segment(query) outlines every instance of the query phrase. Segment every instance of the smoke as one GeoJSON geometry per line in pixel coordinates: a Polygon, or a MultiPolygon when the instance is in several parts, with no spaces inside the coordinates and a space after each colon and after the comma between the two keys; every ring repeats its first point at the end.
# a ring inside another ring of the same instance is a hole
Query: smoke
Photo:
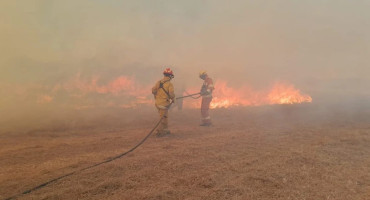
{"type": "Polygon", "coordinates": [[[339,1],[335,0],[317,1],[247,1],[237,0],[230,2],[215,0],[204,0],[174,1],[170,0],[150,1],[146,0],[114,1],[87,0],[73,1],[39,0],[24,1],[18,0],[6,0],[0,2],[0,70],[0,112],[9,114],[0,116],[0,121],[3,125],[26,120],[30,118],[38,119],[63,112],[75,112],[80,109],[90,109],[96,107],[103,110],[114,107],[136,106],[137,97],[145,96],[145,92],[150,93],[150,88],[160,77],[164,66],[172,66],[175,72],[174,87],[179,89],[199,87],[201,83],[197,76],[198,70],[207,70],[215,80],[227,81],[228,85],[235,88],[250,87],[256,90],[266,90],[272,83],[282,81],[292,84],[306,94],[310,94],[315,102],[329,104],[367,104],[370,94],[370,63],[369,59],[370,47],[369,1],[339,1]]]}

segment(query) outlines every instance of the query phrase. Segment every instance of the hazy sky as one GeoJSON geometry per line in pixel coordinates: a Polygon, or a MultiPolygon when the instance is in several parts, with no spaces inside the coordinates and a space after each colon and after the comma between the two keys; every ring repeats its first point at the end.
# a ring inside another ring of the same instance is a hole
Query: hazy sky
{"type": "MultiPolygon", "coordinates": [[[[1,0],[0,5],[0,95],[4,97],[0,101],[0,109],[14,105],[47,100],[49,95],[56,102],[71,102],[67,96],[79,96],[71,90],[73,83],[80,84],[96,80],[98,85],[107,84],[121,76],[134,77],[135,81],[145,87],[161,77],[161,72],[166,65],[174,66],[177,82],[187,80],[186,85],[192,86],[202,84],[197,77],[198,70],[205,69],[215,78],[229,81],[231,86],[249,85],[255,88],[263,87],[276,81],[288,81],[300,89],[319,98],[322,94],[345,95],[370,95],[370,0],[312,0],[308,1],[286,0],[253,1],[241,0],[226,1],[222,0],[121,0],[1,0]]],[[[92,94],[84,97],[84,101],[98,97],[92,94]]]]}

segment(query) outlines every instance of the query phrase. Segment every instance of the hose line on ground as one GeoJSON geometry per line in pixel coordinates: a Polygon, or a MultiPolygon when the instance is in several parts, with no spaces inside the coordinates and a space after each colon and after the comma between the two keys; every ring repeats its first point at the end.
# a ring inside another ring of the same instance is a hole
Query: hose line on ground
{"type": "Polygon", "coordinates": [[[153,132],[154,132],[161,122],[163,118],[161,118],[157,123],[155,126],[139,143],[129,150],[114,157],[87,167],[75,171],[61,176],[48,181],[37,186],[31,189],[25,191],[19,194],[5,199],[6,200],[11,200],[21,196],[27,194],[44,187],[63,178],[70,176],[77,173],[77,172],[81,172],[92,168],[115,160],[124,156],[129,153],[133,151],[146,141],[153,132]]]}
{"type": "MultiPolygon", "coordinates": [[[[129,150],[114,157],[98,163],[92,165],[81,169],[58,177],[48,181],[28,190],[24,191],[21,193],[5,199],[6,200],[11,200],[26,194],[28,194],[34,191],[42,188],[52,183],[64,178],[72,175],[92,168],[115,160],[124,156],[133,151],[145,142],[149,137],[157,128],[163,119],[164,118],[161,118],[154,127],[139,143],[129,150]]],[[[197,94],[193,94],[176,98],[176,99],[180,99],[194,96],[199,94],[201,93],[195,93],[197,94]]],[[[172,102],[169,106],[169,108],[172,104],[172,102]]]]}

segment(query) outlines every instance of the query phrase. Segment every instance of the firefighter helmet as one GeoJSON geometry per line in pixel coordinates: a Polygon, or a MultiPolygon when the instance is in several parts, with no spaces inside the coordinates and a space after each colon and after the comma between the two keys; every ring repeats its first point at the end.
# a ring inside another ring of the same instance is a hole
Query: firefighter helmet
{"type": "Polygon", "coordinates": [[[173,71],[169,68],[166,68],[163,73],[165,76],[168,76],[172,78],[174,77],[173,71]]]}
{"type": "Polygon", "coordinates": [[[203,70],[199,72],[199,77],[201,78],[207,75],[207,72],[203,70]]]}

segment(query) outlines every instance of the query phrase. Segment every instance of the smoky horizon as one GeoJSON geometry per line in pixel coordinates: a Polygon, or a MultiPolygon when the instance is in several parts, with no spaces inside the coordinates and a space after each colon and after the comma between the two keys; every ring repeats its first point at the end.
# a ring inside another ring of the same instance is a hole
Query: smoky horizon
{"type": "MultiPolygon", "coordinates": [[[[170,66],[176,75],[173,81],[177,96],[198,91],[202,83],[198,76],[199,71],[206,70],[215,82],[215,98],[213,108],[221,108],[283,104],[310,103],[314,105],[338,107],[349,112],[357,112],[360,108],[369,109],[370,91],[370,63],[368,58],[370,54],[370,2],[364,1],[257,1],[246,1],[236,0],[231,2],[206,0],[202,1],[146,1],[142,0],[116,1],[112,0],[100,1],[69,1],[37,0],[33,1],[5,0],[0,3],[0,54],[0,109],[1,113],[0,124],[5,126],[17,124],[21,120],[41,119],[46,116],[60,115],[62,120],[63,113],[77,113],[92,109],[95,115],[104,115],[104,109],[129,109],[153,106],[153,100],[150,89],[162,76],[163,69],[170,66]]],[[[200,102],[185,100],[185,108],[196,108],[200,102]]]]}

